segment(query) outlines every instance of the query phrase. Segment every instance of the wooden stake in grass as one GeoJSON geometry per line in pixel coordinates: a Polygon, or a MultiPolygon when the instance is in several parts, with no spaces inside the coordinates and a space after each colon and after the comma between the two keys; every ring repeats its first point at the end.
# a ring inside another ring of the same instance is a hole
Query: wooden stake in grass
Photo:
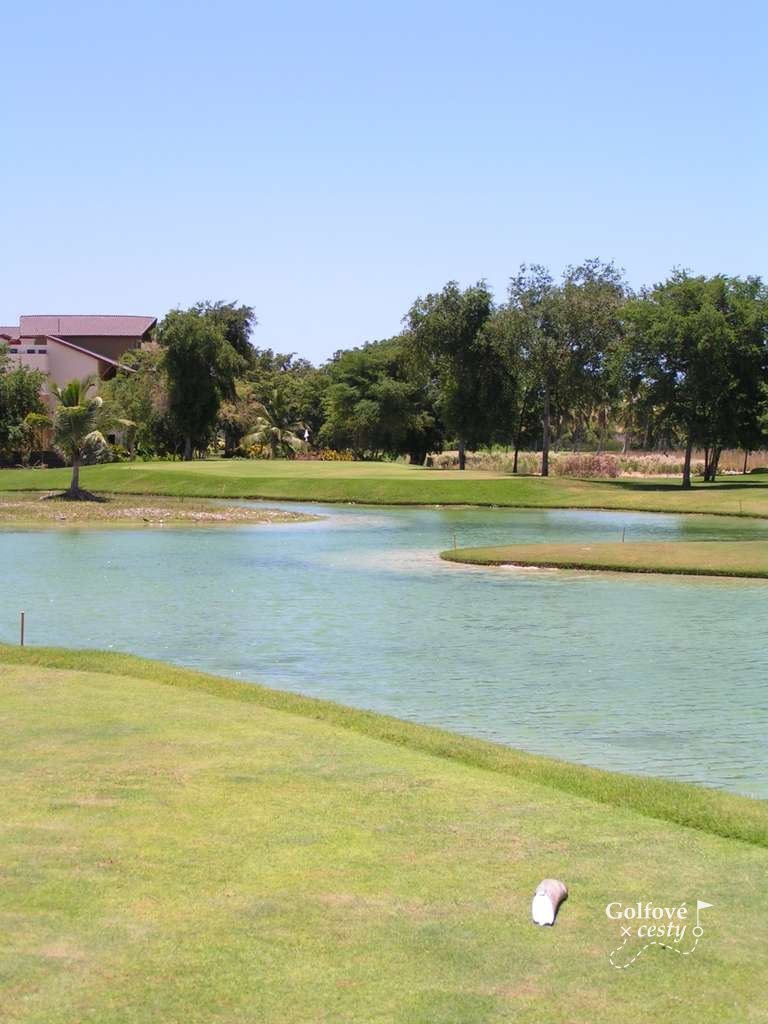
{"type": "Polygon", "coordinates": [[[24,647],[25,635],[25,612],[22,610],[20,613],[20,646],[24,647]]]}

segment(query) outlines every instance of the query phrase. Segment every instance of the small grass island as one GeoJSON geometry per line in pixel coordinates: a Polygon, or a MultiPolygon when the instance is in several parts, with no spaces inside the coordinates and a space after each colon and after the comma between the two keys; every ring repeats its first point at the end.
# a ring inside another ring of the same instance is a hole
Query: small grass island
{"type": "Polygon", "coordinates": [[[321,517],[308,514],[276,509],[228,505],[210,500],[173,497],[151,497],[135,495],[107,495],[97,502],[85,501],[65,502],[48,500],[57,496],[47,492],[17,492],[13,493],[0,493],[0,528],[115,527],[144,528],[171,526],[221,526],[295,523],[315,520],[321,517]]]}
{"type": "Polygon", "coordinates": [[[448,549],[440,554],[444,560],[478,566],[510,566],[623,572],[753,578],[768,579],[768,539],[764,541],[683,541],[661,542],[649,541],[631,542],[519,544],[489,547],[448,549]]]}

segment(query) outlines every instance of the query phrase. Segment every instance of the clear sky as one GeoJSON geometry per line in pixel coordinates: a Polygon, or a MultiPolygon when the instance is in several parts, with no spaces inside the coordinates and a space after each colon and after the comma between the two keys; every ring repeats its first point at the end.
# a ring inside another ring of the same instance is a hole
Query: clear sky
{"type": "Polygon", "coordinates": [[[768,5],[762,0],[716,3],[687,0],[488,2],[413,0],[290,2],[163,0],[41,2],[0,0],[2,47],[0,210],[3,262],[0,278],[0,323],[14,323],[20,313],[152,313],[205,298],[237,299],[254,306],[259,317],[255,343],[321,360],[336,349],[394,334],[413,298],[454,278],[466,284],[484,276],[502,298],[507,279],[521,261],[548,263],[555,271],[591,255],[616,259],[635,286],[661,279],[676,264],[699,272],[767,275],[768,5]]]}

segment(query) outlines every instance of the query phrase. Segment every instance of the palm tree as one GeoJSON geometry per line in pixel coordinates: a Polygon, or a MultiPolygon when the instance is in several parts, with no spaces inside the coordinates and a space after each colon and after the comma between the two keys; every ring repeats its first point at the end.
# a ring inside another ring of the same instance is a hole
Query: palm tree
{"type": "Polygon", "coordinates": [[[289,407],[281,391],[275,387],[268,400],[256,404],[257,417],[254,431],[248,434],[242,441],[244,448],[256,444],[269,446],[272,459],[282,456],[291,457],[301,448],[303,442],[297,432],[304,429],[303,424],[294,420],[289,407]]]}
{"type": "Polygon", "coordinates": [[[57,497],[66,500],[105,501],[91,493],[80,488],[79,483],[80,468],[88,451],[96,445],[107,444],[102,434],[96,429],[98,413],[102,405],[102,399],[97,396],[89,396],[88,392],[96,386],[96,377],[87,377],[81,380],[72,380],[62,387],[52,383],[51,392],[58,402],[53,421],[53,435],[55,444],[72,466],[72,476],[69,489],[57,497]]]}

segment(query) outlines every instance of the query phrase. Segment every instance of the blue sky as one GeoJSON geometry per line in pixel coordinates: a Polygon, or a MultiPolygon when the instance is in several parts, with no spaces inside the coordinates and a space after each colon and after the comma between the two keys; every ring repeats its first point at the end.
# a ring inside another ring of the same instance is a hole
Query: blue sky
{"type": "Polygon", "coordinates": [[[412,299],[454,278],[466,284],[484,276],[502,298],[507,279],[521,261],[544,262],[556,270],[591,255],[616,259],[635,286],[661,279],[676,264],[704,273],[767,274],[768,6],[762,2],[513,2],[233,2],[35,3],[0,2],[3,48],[0,217],[4,254],[0,286],[0,323],[14,322],[20,313],[162,313],[203,298],[238,299],[254,306],[259,317],[255,343],[321,360],[337,349],[394,334],[412,299]]]}

